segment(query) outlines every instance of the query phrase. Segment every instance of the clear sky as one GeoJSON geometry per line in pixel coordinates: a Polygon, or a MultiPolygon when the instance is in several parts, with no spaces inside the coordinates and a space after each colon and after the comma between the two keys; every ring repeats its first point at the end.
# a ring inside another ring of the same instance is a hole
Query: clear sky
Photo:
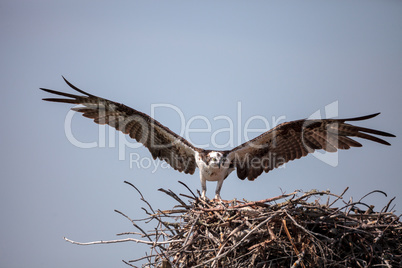
{"type": "MultiPolygon", "coordinates": [[[[378,112],[383,114],[360,125],[394,133],[398,138],[388,138],[391,147],[360,140],[364,147],[338,153],[335,167],[313,156],[288,163],[285,167],[260,176],[255,182],[240,181],[233,172],[225,182],[221,194],[224,199],[260,200],[294,190],[329,189],[336,194],[350,186],[345,198],[357,200],[372,190],[383,190],[389,197],[375,194],[364,200],[379,210],[395,195],[396,212],[402,213],[401,179],[402,167],[401,115],[402,111],[402,1],[218,1],[5,1],[0,2],[1,70],[0,112],[3,116],[1,129],[0,234],[0,267],[127,267],[120,261],[134,259],[144,255],[147,247],[132,243],[83,247],[64,242],[63,236],[81,242],[116,239],[115,233],[136,231],[127,220],[113,211],[117,208],[133,218],[144,218],[138,194],[122,181],[128,180],[138,187],[155,208],[170,209],[175,203],[156,190],[161,187],[180,193],[188,193],[177,181],[184,181],[192,190],[201,189],[198,174],[191,176],[150,164],[148,151],[143,148],[118,148],[122,144],[117,135],[106,134],[107,139],[103,148],[97,125],[80,116],[73,116],[70,129],[76,140],[87,145],[97,141],[94,148],[79,148],[65,134],[65,123],[71,105],[42,102],[42,98],[50,96],[37,88],[43,87],[72,92],[62,80],[61,74],[77,86],[93,94],[117,101],[149,114],[154,111],[155,118],[179,134],[182,130],[193,143],[228,149],[245,141],[244,130],[248,128],[247,137],[252,138],[262,132],[266,125],[309,117],[319,111],[325,116],[353,117],[378,112]],[[130,165],[130,156],[143,160],[130,165]]],[[[212,198],[216,183],[208,183],[207,195],[212,198]]]]}

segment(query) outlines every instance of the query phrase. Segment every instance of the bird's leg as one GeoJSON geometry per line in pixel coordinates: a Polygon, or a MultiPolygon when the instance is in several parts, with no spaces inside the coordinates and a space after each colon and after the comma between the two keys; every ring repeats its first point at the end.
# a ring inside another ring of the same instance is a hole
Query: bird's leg
{"type": "Polygon", "coordinates": [[[202,174],[200,179],[201,181],[202,193],[201,197],[205,202],[206,198],[206,179],[202,177],[202,174]]]}
{"type": "Polygon", "coordinates": [[[215,199],[218,199],[216,200],[221,201],[220,193],[223,183],[224,179],[220,179],[222,180],[218,180],[216,189],[215,194],[215,199]]]}

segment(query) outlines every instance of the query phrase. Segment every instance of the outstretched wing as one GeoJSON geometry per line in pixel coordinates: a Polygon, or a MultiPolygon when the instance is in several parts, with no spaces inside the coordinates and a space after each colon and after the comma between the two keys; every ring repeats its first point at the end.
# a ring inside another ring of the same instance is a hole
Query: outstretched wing
{"type": "Polygon", "coordinates": [[[193,174],[196,168],[195,151],[199,150],[182,137],[176,134],[151,117],[143,113],[122,104],[118,103],[92,95],[78,88],[73,85],[63,77],[66,83],[75,90],[85,95],[83,96],[60,92],[54,90],[42,88],[41,89],[47,92],[68,98],[48,98],[42,99],[46,101],[76,104],[81,106],[72,108],[72,110],[83,113],[83,116],[93,119],[95,123],[102,124],[106,124],[120,131],[141,143],[150,151],[154,159],[158,158],[164,160],[176,170],[181,172],[193,174]]]}
{"type": "Polygon", "coordinates": [[[380,143],[386,145],[391,145],[386,141],[369,134],[391,137],[395,137],[393,134],[371,129],[360,127],[345,123],[345,121],[357,121],[369,119],[378,115],[379,113],[375,114],[353,118],[344,119],[300,120],[283,123],[255,138],[235,148],[228,153],[227,157],[237,170],[237,174],[240,179],[246,179],[253,180],[259,176],[263,171],[267,172],[289,161],[303,157],[317,149],[322,149],[329,152],[335,152],[339,149],[348,149],[351,147],[360,147],[363,145],[349,137],[358,137],[380,143]]]}

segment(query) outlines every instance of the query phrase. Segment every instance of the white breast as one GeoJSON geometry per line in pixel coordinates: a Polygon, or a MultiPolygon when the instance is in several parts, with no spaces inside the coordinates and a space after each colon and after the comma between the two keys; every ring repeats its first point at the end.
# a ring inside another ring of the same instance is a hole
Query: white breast
{"type": "Polygon", "coordinates": [[[197,152],[196,157],[196,161],[197,165],[200,170],[200,173],[201,177],[208,181],[219,181],[224,179],[234,170],[223,166],[222,165],[219,169],[218,165],[207,165],[199,156],[197,152]]]}

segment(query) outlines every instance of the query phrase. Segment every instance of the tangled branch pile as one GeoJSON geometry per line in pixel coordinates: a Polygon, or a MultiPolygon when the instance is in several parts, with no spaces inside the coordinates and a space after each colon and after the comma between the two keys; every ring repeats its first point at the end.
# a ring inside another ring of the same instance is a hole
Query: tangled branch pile
{"type": "MultiPolygon", "coordinates": [[[[145,266],[162,267],[402,267],[402,224],[399,217],[388,211],[392,200],[379,212],[374,212],[373,207],[361,202],[364,197],[357,202],[345,202],[341,199],[347,189],[339,196],[327,191],[296,192],[255,202],[238,201],[224,202],[205,202],[191,192],[192,196],[180,195],[193,200],[189,205],[172,191],[159,189],[178,201],[179,205],[171,210],[154,211],[150,204],[141,196],[142,200],[147,204],[148,209],[143,208],[150,217],[142,221],[157,221],[157,226],[154,231],[146,232],[130,219],[134,226],[141,232],[124,234],[138,234],[149,241],[131,238],[120,240],[108,241],[115,242],[132,241],[149,244],[151,248],[151,254],[139,259],[124,262],[133,267],[135,262],[147,260],[145,266]],[[336,208],[331,207],[336,203],[343,202],[343,207],[336,208]],[[318,203],[322,199],[327,199],[325,204],[318,203]]],[[[109,243],[107,242],[91,242],[95,243],[109,243]]]]}

